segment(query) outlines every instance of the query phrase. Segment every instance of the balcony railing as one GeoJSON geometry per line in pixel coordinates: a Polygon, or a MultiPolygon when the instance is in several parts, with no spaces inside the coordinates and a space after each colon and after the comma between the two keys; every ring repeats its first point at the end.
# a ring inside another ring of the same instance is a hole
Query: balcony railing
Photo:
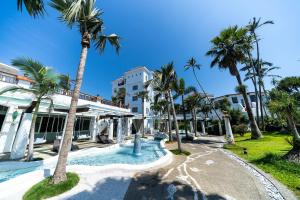
{"type": "MultiPolygon", "coordinates": [[[[99,102],[106,105],[114,106],[122,108],[128,108],[128,106],[122,105],[117,105],[112,102],[112,101],[100,98],[99,96],[94,96],[84,93],[80,93],[79,95],[79,99],[95,102],[99,102]]],[[[59,94],[69,96],[71,97],[73,95],[73,91],[60,89],[56,92],[59,94]]]]}

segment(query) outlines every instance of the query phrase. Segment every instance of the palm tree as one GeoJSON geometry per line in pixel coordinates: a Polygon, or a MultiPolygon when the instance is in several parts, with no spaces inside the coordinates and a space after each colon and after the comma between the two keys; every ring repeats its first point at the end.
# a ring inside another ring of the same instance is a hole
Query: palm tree
{"type": "Polygon", "coordinates": [[[162,66],[160,70],[155,71],[154,78],[151,84],[153,85],[153,89],[157,94],[155,97],[155,101],[156,103],[159,98],[160,97],[164,97],[169,103],[168,109],[169,129],[169,139],[171,139],[171,130],[170,115],[169,117],[170,111],[172,111],[173,119],[175,125],[176,137],[177,137],[178,149],[181,153],[182,152],[181,145],[181,139],[179,135],[179,131],[175,108],[174,106],[174,102],[172,94],[172,90],[177,77],[174,68],[173,64],[172,62],[162,66]]]}
{"type": "Polygon", "coordinates": [[[80,60],[77,72],[75,87],[70,106],[67,122],[66,129],[63,139],[62,145],[60,150],[57,165],[54,174],[52,178],[52,183],[56,184],[62,181],[66,180],[66,164],[67,160],[68,152],[71,146],[71,140],[73,132],[74,124],[76,113],[76,109],[83,77],[85,65],[87,57],[88,50],[92,42],[94,43],[96,49],[101,53],[104,51],[107,41],[115,48],[117,52],[120,50],[119,38],[116,34],[112,34],[108,36],[103,34],[103,21],[101,18],[102,13],[99,9],[95,7],[95,0],[50,0],[50,6],[57,10],[60,14],[60,20],[64,22],[71,28],[74,26],[77,26],[81,35],[81,51],[80,60]]]}
{"type": "Polygon", "coordinates": [[[32,80],[32,84],[31,88],[24,88],[20,86],[12,86],[5,88],[0,91],[0,95],[6,92],[11,92],[20,91],[28,93],[33,94],[35,103],[34,112],[32,116],[32,121],[30,129],[29,138],[29,143],[27,157],[26,161],[31,161],[33,158],[34,135],[35,131],[35,125],[39,108],[41,101],[46,100],[51,100],[51,95],[53,95],[57,90],[60,85],[59,84],[61,76],[54,73],[53,69],[45,66],[41,63],[37,61],[30,58],[20,57],[12,60],[12,65],[19,68],[21,70],[28,76],[28,78],[32,80]]]}
{"type": "Polygon", "coordinates": [[[197,114],[198,110],[203,103],[204,103],[203,99],[207,97],[203,97],[200,93],[195,93],[190,95],[185,99],[185,103],[187,106],[187,110],[189,110],[192,116],[193,127],[195,136],[197,136],[197,114]]]}
{"type": "Polygon", "coordinates": [[[114,104],[119,106],[120,107],[125,104],[126,90],[125,88],[120,88],[117,92],[116,96],[114,96],[113,95],[112,100],[114,104]]]}
{"type": "Polygon", "coordinates": [[[29,15],[34,17],[34,18],[39,16],[43,16],[45,12],[44,4],[43,0],[17,0],[17,9],[21,11],[22,13],[23,7],[24,5],[29,15]]]}
{"type": "Polygon", "coordinates": [[[256,52],[257,56],[256,61],[256,68],[258,75],[258,83],[260,83],[258,88],[259,92],[260,109],[261,117],[262,127],[264,127],[263,107],[262,96],[262,85],[261,87],[263,80],[262,81],[261,67],[260,62],[261,60],[260,55],[259,42],[260,38],[258,38],[256,31],[263,26],[269,24],[274,24],[274,22],[270,20],[266,21],[262,23],[260,22],[261,18],[258,19],[258,20],[254,17],[253,16],[253,20],[249,22],[249,23],[246,27],[252,36],[253,36],[255,44],[256,44],[256,52]]]}
{"type": "Polygon", "coordinates": [[[145,133],[144,129],[145,129],[144,125],[145,115],[144,104],[145,106],[145,100],[148,100],[149,99],[148,92],[149,91],[146,90],[138,92],[136,96],[141,99],[142,103],[142,137],[145,137],[145,133]]]}
{"type": "Polygon", "coordinates": [[[195,71],[196,69],[199,70],[200,70],[201,65],[197,63],[196,59],[192,57],[192,58],[188,60],[185,66],[184,65],[185,70],[192,69],[194,77],[195,77],[196,81],[198,84],[202,92],[209,103],[211,104],[212,108],[214,111],[219,120],[221,121],[221,119],[217,112],[216,111],[216,110],[213,103],[209,97],[208,96],[202,85],[198,79],[198,78],[195,71]]]}
{"type": "MultiPolygon", "coordinates": [[[[151,105],[151,109],[158,118],[156,119],[158,122],[159,125],[160,123],[159,119],[165,118],[165,116],[164,116],[167,112],[167,108],[169,104],[168,103],[165,99],[160,99],[157,101],[152,103],[151,105]]],[[[168,127],[167,125],[164,127],[168,127]]],[[[168,123],[167,121],[166,124],[168,123]]],[[[167,131],[169,132],[168,129],[167,131]]]]}
{"type": "Polygon", "coordinates": [[[187,87],[186,86],[185,82],[183,78],[181,78],[175,82],[174,86],[174,90],[176,93],[174,97],[176,100],[179,97],[181,97],[181,104],[183,112],[184,121],[184,125],[185,129],[186,139],[188,139],[187,121],[186,118],[186,109],[184,101],[184,96],[189,94],[193,92],[194,93],[196,93],[197,92],[195,87],[191,86],[187,87]]]}
{"type": "Polygon", "coordinates": [[[258,139],[262,137],[261,133],[254,118],[247,95],[246,89],[244,85],[237,67],[238,64],[243,62],[246,58],[247,53],[252,46],[248,43],[247,35],[247,29],[241,28],[236,27],[238,26],[234,26],[226,29],[221,32],[219,36],[216,37],[211,40],[212,48],[205,54],[208,56],[212,56],[213,60],[211,63],[211,67],[218,65],[220,69],[229,69],[231,75],[236,77],[241,93],[242,93],[246,108],[250,123],[251,131],[252,135],[250,136],[254,139],[258,139]]]}

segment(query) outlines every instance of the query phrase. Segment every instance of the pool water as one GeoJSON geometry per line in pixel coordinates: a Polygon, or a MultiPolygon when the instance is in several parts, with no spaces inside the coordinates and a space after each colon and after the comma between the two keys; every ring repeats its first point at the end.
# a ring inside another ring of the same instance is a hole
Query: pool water
{"type": "Polygon", "coordinates": [[[141,151],[142,155],[136,157],[133,153],[133,147],[132,145],[128,146],[124,146],[106,153],[100,153],[92,155],[85,156],[73,158],[69,160],[69,165],[81,165],[100,166],[110,164],[144,164],[152,162],[159,159],[161,157],[165,155],[165,152],[160,147],[158,142],[142,142],[142,146],[141,151]]]}
{"type": "MultiPolygon", "coordinates": [[[[133,153],[133,145],[129,145],[123,146],[107,152],[93,152],[86,155],[80,155],[72,157],[68,160],[68,165],[82,165],[97,166],[101,166],[109,164],[135,164],[133,165],[141,164],[145,164],[150,163],[160,158],[165,155],[164,151],[160,146],[159,142],[153,141],[142,141],[141,155],[136,157],[133,153]]],[[[49,165],[45,166],[40,162],[33,162],[31,163],[23,163],[25,167],[20,167],[12,169],[11,167],[5,169],[1,169],[1,162],[0,165],[0,183],[8,180],[23,174],[31,172],[37,170],[51,167],[49,165]]],[[[52,163],[51,168],[55,167],[52,163]]]]}

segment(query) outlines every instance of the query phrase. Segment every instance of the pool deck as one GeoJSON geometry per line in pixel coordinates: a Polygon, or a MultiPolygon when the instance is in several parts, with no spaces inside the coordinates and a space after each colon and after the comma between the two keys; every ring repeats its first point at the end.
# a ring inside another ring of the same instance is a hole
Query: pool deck
{"type": "MultiPolygon", "coordinates": [[[[34,158],[38,158],[47,159],[55,156],[59,153],[52,151],[53,147],[53,144],[51,143],[47,143],[49,144],[35,145],[34,150],[34,158]]],[[[78,141],[73,141],[73,144],[79,149],[77,149],[72,152],[75,152],[79,150],[91,148],[95,147],[98,148],[104,148],[112,145],[114,144],[104,144],[98,143],[88,140],[80,140],[78,141]]],[[[0,154],[0,162],[3,161],[9,161],[10,153],[0,154]]]]}

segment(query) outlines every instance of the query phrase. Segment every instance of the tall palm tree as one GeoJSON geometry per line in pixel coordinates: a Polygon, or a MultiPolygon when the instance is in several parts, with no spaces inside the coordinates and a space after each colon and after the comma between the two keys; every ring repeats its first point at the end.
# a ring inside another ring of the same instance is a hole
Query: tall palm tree
{"type": "Polygon", "coordinates": [[[52,183],[56,184],[62,181],[66,180],[66,165],[68,153],[71,147],[71,140],[73,132],[74,124],[76,113],[76,109],[77,105],[85,67],[87,56],[88,50],[92,42],[94,44],[96,49],[101,53],[104,51],[107,41],[115,48],[118,53],[120,47],[119,38],[116,34],[112,34],[108,36],[103,34],[103,21],[101,18],[102,12],[95,6],[96,0],[51,0],[49,5],[59,12],[61,21],[66,23],[70,28],[77,26],[81,35],[81,51],[80,60],[77,72],[75,87],[70,106],[67,122],[66,129],[63,139],[62,145],[60,150],[57,165],[54,174],[52,178],[52,183]]]}
{"type": "Polygon", "coordinates": [[[183,78],[181,78],[177,80],[174,85],[174,90],[176,94],[175,94],[174,98],[177,99],[179,97],[181,97],[181,104],[183,112],[184,121],[184,125],[185,129],[186,139],[188,139],[188,133],[187,126],[188,126],[186,118],[186,109],[184,99],[185,95],[187,95],[193,92],[194,93],[198,92],[197,91],[196,88],[192,86],[186,87],[186,86],[185,82],[183,78]]]}
{"type": "Polygon", "coordinates": [[[211,104],[212,108],[214,111],[220,122],[221,120],[221,119],[216,110],[212,101],[207,94],[199,80],[196,74],[196,73],[195,69],[200,70],[201,65],[197,63],[196,59],[192,57],[192,58],[189,59],[184,67],[186,69],[184,70],[192,69],[194,77],[195,77],[196,81],[198,84],[202,92],[207,100],[207,102],[209,102],[211,104]]]}
{"type": "Polygon", "coordinates": [[[19,91],[28,93],[33,94],[34,98],[35,104],[34,112],[32,116],[32,121],[30,129],[29,138],[29,143],[27,157],[26,161],[31,161],[33,158],[34,135],[35,131],[35,126],[38,112],[41,101],[46,100],[51,100],[51,96],[56,92],[60,85],[59,84],[61,76],[54,73],[53,69],[45,66],[41,63],[37,61],[30,58],[20,57],[12,60],[12,65],[20,69],[26,74],[28,78],[32,80],[32,85],[30,88],[26,88],[16,85],[5,88],[0,91],[0,95],[6,92],[12,92],[19,91]]]}
{"type": "Polygon", "coordinates": [[[17,9],[21,11],[22,13],[23,7],[24,5],[29,15],[34,17],[35,18],[39,16],[43,16],[45,12],[44,4],[43,0],[17,0],[17,9]]]}
{"type": "Polygon", "coordinates": [[[264,127],[263,105],[262,96],[262,86],[263,79],[262,81],[261,67],[260,60],[261,62],[260,54],[259,41],[260,39],[257,34],[257,30],[265,25],[272,24],[274,24],[274,22],[270,20],[266,21],[261,23],[261,18],[257,19],[254,17],[253,16],[253,20],[249,22],[249,23],[246,27],[252,36],[253,36],[256,47],[256,52],[257,56],[256,61],[256,68],[258,75],[258,83],[260,83],[258,86],[259,93],[260,109],[261,117],[262,127],[264,127]]]}
{"type": "Polygon", "coordinates": [[[145,137],[145,130],[143,129],[145,129],[144,125],[145,127],[144,123],[145,119],[145,111],[144,107],[145,103],[145,100],[149,100],[148,92],[149,91],[146,90],[138,92],[136,96],[141,99],[142,103],[142,137],[145,137]]]}
{"type": "MultiPolygon", "coordinates": [[[[158,98],[163,96],[169,103],[168,109],[168,113],[172,112],[174,124],[175,124],[175,129],[177,140],[178,145],[178,149],[181,153],[182,152],[181,143],[181,138],[180,138],[178,125],[174,103],[172,92],[173,87],[176,80],[176,71],[175,73],[173,62],[171,62],[161,67],[161,69],[156,71],[155,72],[153,82],[152,80],[153,90],[158,94],[154,97],[156,102],[158,98]]],[[[169,132],[171,129],[170,118],[168,115],[169,121],[169,132]]],[[[170,138],[171,134],[169,134],[170,138]]]]}
{"type": "Polygon", "coordinates": [[[247,94],[246,89],[241,78],[239,71],[237,68],[238,64],[243,62],[246,58],[247,53],[252,46],[248,43],[247,34],[247,29],[241,28],[236,27],[238,26],[234,26],[226,29],[221,32],[219,36],[216,37],[211,40],[212,46],[210,50],[205,54],[208,56],[212,56],[213,60],[211,63],[211,68],[217,65],[221,69],[229,69],[230,74],[236,77],[241,93],[242,93],[250,123],[251,131],[252,135],[250,136],[254,139],[258,139],[262,137],[262,135],[258,127],[253,115],[247,94]]]}

